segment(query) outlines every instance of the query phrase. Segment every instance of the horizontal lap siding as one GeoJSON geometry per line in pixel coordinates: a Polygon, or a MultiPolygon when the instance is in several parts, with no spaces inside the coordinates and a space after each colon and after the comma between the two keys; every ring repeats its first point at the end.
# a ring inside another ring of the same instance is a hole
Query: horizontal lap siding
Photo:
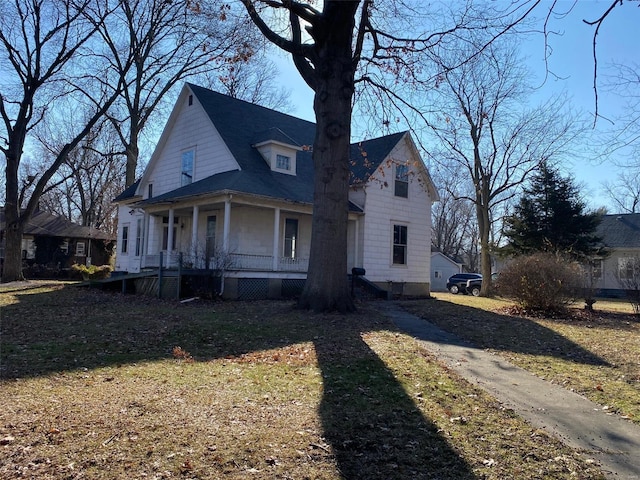
{"type": "MultiPolygon", "coordinates": [[[[182,152],[191,148],[195,148],[195,156],[193,178],[194,182],[217,173],[239,169],[237,164],[224,144],[220,136],[201,106],[196,102],[189,106],[185,98],[181,105],[175,108],[180,108],[173,124],[166,127],[170,129],[166,142],[160,147],[157,160],[152,167],[153,169],[149,177],[149,183],[153,183],[153,195],[157,196],[180,187],[181,161],[182,152]]],[[[143,194],[147,195],[147,188],[144,184],[141,189],[143,194]]]]}
{"type": "MultiPolygon", "coordinates": [[[[431,201],[425,187],[414,177],[410,177],[408,198],[395,197],[394,192],[394,183],[393,168],[383,163],[384,176],[378,171],[367,186],[366,196],[364,238],[364,266],[367,272],[367,278],[379,282],[389,281],[426,283],[430,282],[431,201]],[[406,225],[408,230],[407,266],[392,265],[393,224],[406,225]]],[[[403,140],[392,151],[391,158],[401,161],[414,158],[403,140]]],[[[411,170],[416,169],[412,165],[411,170]]]]}

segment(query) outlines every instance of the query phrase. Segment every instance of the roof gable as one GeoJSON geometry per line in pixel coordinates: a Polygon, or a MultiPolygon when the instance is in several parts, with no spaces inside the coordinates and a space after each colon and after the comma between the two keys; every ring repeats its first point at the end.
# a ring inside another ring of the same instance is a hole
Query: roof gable
{"type": "MultiPolygon", "coordinates": [[[[141,205],[167,202],[190,197],[223,192],[235,192],[259,195],[296,202],[313,203],[313,170],[312,147],[315,136],[315,124],[274,110],[231,97],[188,83],[180,97],[191,92],[241,169],[218,173],[185,186],[144,201],[141,205]],[[296,175],[290,175],[273,170],[265,161],[258,147],[266,142],[273,142],[289,146],[295,155],[296,175]]],[[[415,155],[420,158],[408,132],[401,132],[369,140],[362,141],[351,145],[351,186],[365,183],[387,158],[403,138],[408,138],[415,155]]],[[[117,199],[122,201],[127,197],[124,191],[117,199]]]]}

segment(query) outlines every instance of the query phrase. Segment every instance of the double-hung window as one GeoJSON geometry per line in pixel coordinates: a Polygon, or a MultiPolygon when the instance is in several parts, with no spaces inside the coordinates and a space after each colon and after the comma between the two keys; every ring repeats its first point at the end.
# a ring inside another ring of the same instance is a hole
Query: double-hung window
{"type": "Polygon", "coordinates": [[[403,225],[393,225],[393,265],[407,265],[407,235],[408,233],[407,226],[403,225]]]}
{"type": "Polygon", "coordinates": [[[142,252],[143,229],[143,224],[142,219],[137,219],[136,224],[136,228],[135,251],[135,256],[140,256],[142,252]]]}
{"type": "Polygon", "coordinates": [[[296,248],[297,249],[298,219],[286,219],[285,221],[284,256],[286,258],[297,258],[296,248]]]}
{"type": "Polygon", "coordinates": [[[129,229],[129,225],[123,225],[122,231],[121,248],[121,253],[123,254],[127,254],[128,250],[128,243],[129,229]]]}
{"type": "Polygon", "coordinates": [[[398,197],[408,198],[408,180],[409,174],[408,169],[408,165],[404,164],[396,164],[395,167],[394,195],[398,197]]]}
{"type": "Polygon", "coordinates": [[[190,150],[182,152],[181,163],[181,186],[185,186],[191,184],[193,180],[194,164],[194,150],[190,150]]]}

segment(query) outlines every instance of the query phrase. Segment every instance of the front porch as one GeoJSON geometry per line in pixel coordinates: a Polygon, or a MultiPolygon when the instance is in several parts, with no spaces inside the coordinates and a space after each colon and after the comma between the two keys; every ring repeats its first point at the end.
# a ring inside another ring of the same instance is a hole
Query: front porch
{"type": "Polygon", "coordinates": [[[281,272],[306,273],[308,268],[308,258],[275,257],[268,255],[241,254],[231,253],[210,258],[204,261],[198,256],[185,252],[162,252],[155,254],[146,254],[141,259],[141,269],[150,269],[164,268],[169,269],[185,269],[206,270],[230,272],[248,271],[259,272],[281,272]]]}

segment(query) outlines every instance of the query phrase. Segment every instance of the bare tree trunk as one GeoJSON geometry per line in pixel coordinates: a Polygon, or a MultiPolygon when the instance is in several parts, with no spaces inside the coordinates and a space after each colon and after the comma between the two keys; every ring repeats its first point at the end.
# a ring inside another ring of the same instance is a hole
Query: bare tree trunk
{"type": "Polygon", "coordinates": [[[5,210],[5,220],[6,224],[5,233],[5,254],[3,267],[2,280],[4,282],[23,280],[22,269],[22,247],[23,225],[18,215],[13,212],[13,208],[5,210]]]}
{"type": "Polygon", "coordinates": [[[317,58],[316,69],[314,107],[317,123],[313,149],[314,171],[314,204],[309,268],[304,290],[299,300],[299,306],[317,311],[335,310],[348,313],[356,309],[350,294],[347,275],[347,246],[351,105],[354,89],[354,65],[352,49],[354,22],[353,11],[345,14],[345,8],[355,10],[354,2],[335,2],[325,8],[324,22],[314,26],[317,58]]]}

